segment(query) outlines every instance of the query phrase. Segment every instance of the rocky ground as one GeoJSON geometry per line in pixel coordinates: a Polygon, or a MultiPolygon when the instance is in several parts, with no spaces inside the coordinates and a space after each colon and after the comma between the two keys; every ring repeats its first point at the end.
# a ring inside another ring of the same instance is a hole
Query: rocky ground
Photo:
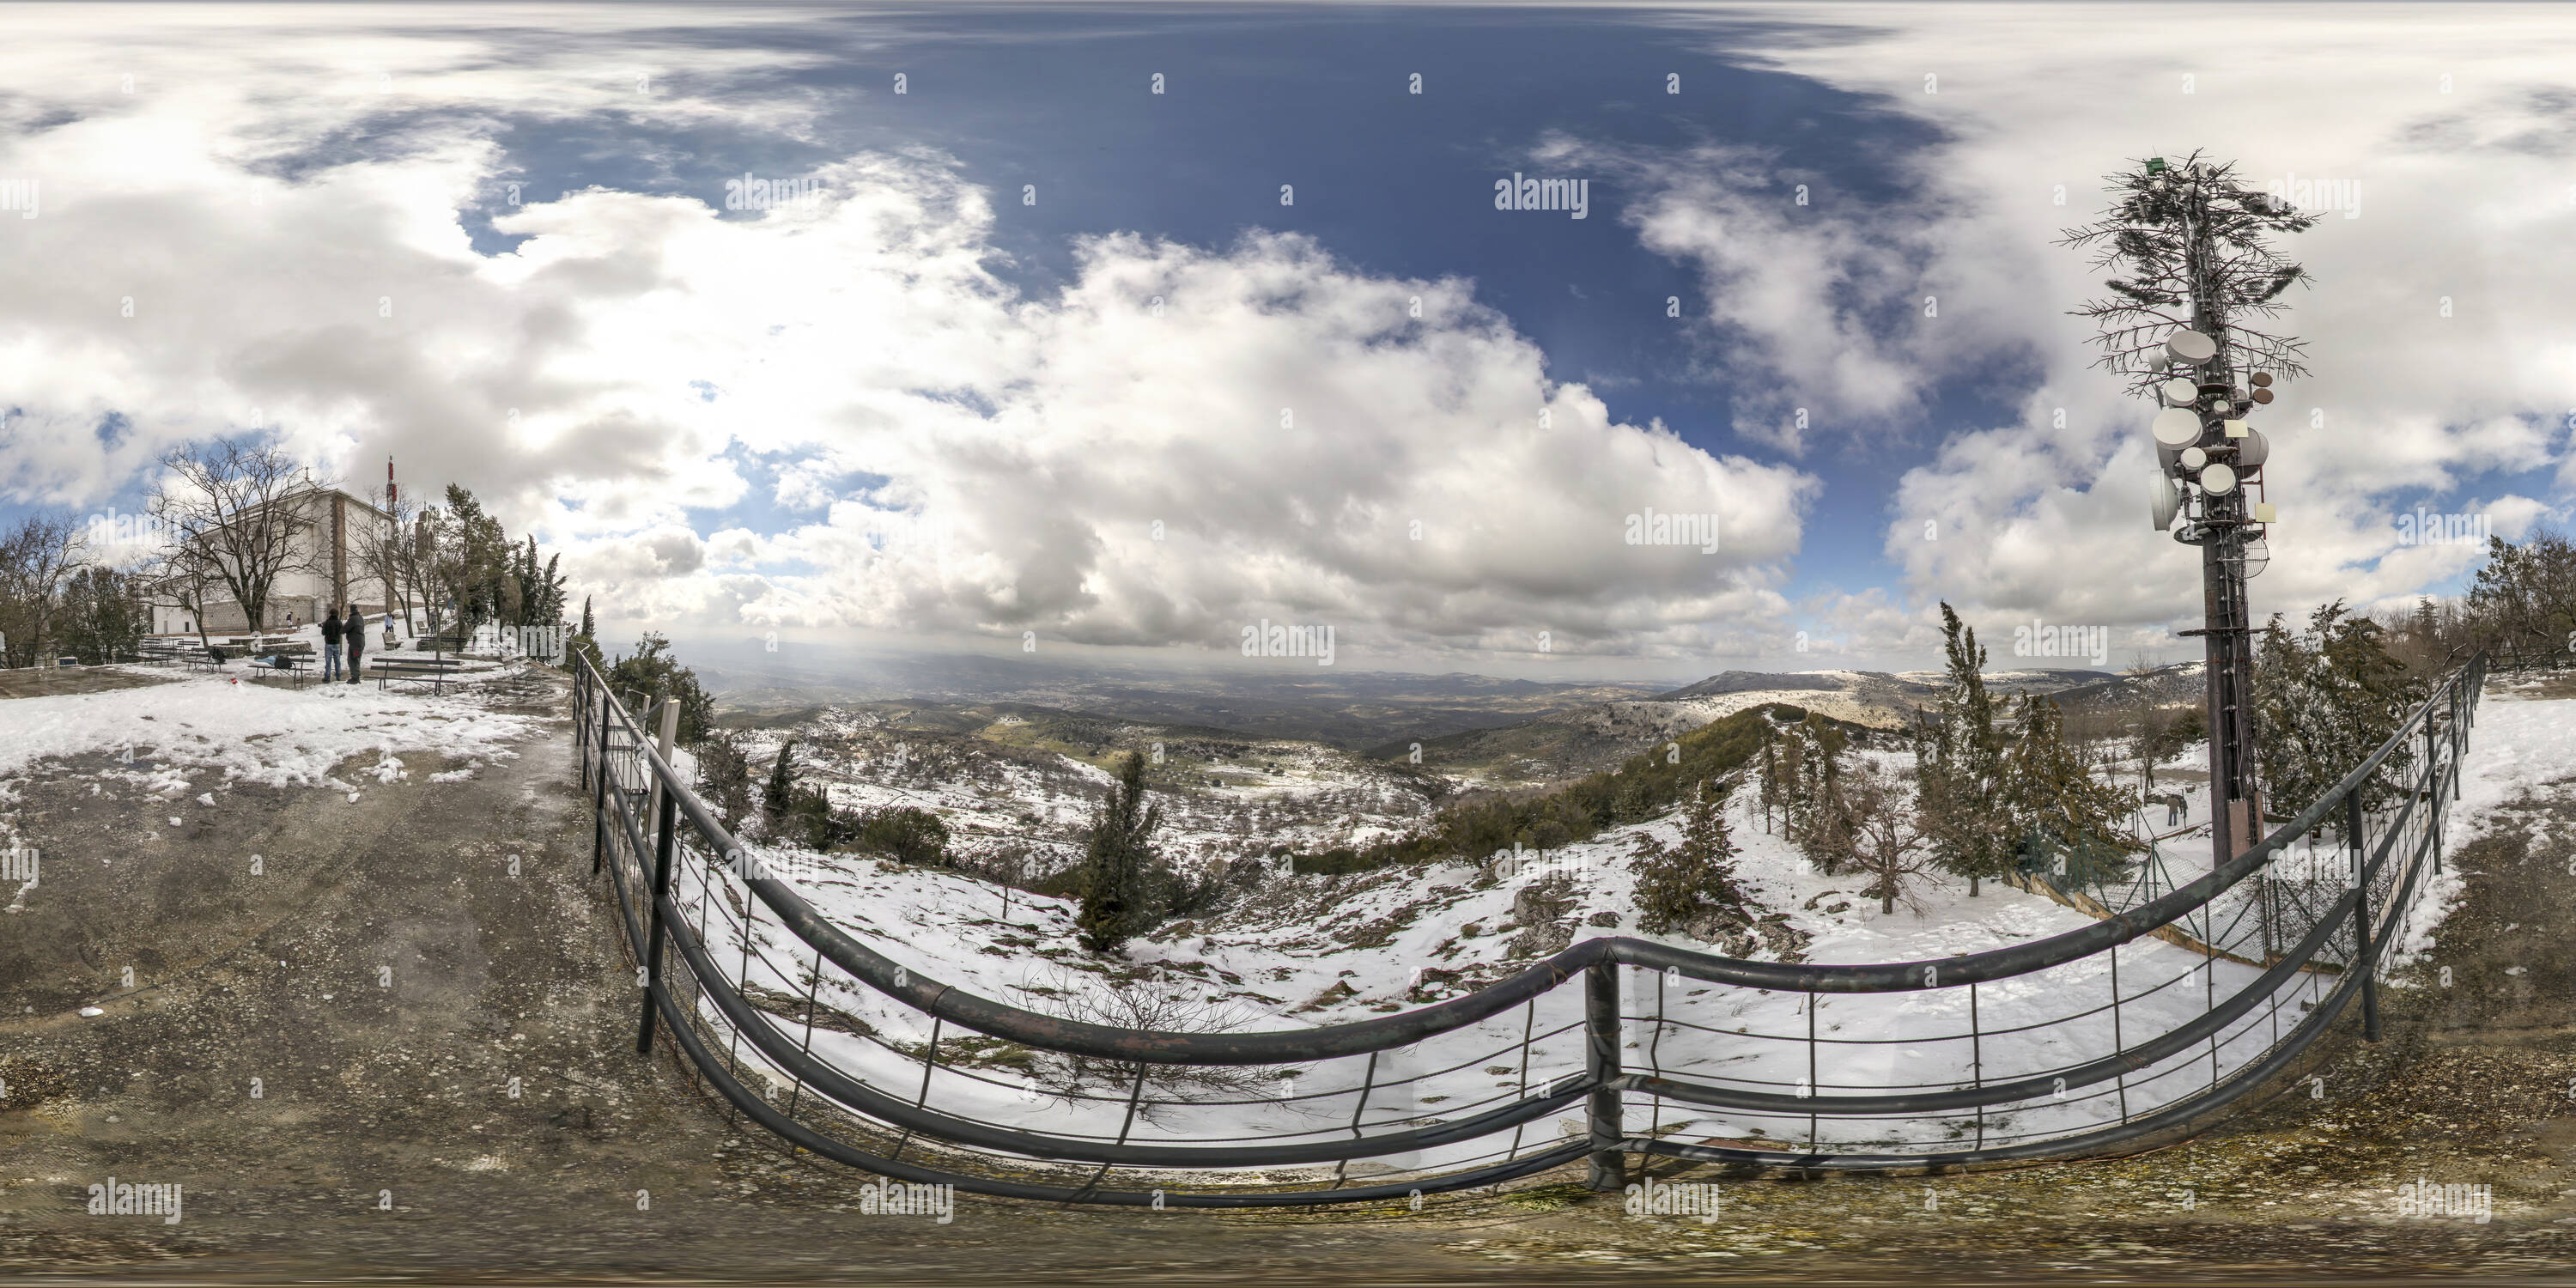
{"type": "MultiPolygon", "coordinates": [[[[239,787],[188,833],[138,841],[101,765],[52,764],[22,790],[15,825],[46,854],[45,879],[0,929],[0,1275],[16,1280],[675,1279],[996,1282],[1564,1283],[1581,1281],[2350,1279],[2362,1275],[2562,1277],[2576,1269],[2576,971],[2566,910],[2576,903],[2576,813],[2562,784],[2515,804],[2527,821],[2450,857],[2471,879],[2438,944],[2387,997],[2388,1040],[2334,1039],[2305,1082],[2194,1141],[2135,1158],[1972,1175],[1788,1182],[1670,1173],[1720,1184],[1718,1218],[1636,1218],[1558,1175],[1516,1190],[1404,1206],[1272,1214],[1069,1210],[960,1197],[954,1223],[859,1214],[861,1176],[783,1152],[703,1100],[662,1049],[639,1059],[631,1042],[640,999],[588,856],[586,799],[571,782],[569,730],[557,723],[505,770],[431,783],[431,756],[353,805],[335,793],[239,787]],[[87,1214],[86,1187],[108,1180],[186,1185],[183,1220],[87,1214]],[[2414,1180],[2491,1186],[2491,1218],[2401,1216],[2397,1186],[2414,1180]]],[[[544,688],[524,695],[533,710],[561,699],[544,688]]]]}

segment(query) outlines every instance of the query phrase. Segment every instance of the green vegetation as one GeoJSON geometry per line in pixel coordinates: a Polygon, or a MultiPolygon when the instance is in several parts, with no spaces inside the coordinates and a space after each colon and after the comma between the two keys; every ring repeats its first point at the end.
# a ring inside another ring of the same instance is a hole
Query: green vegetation
{"type": "MultiPolygon", "coordinates": [[[[714,726],[713,698],[704,691],[691,668],[680,665],[670,650],[669,640],[657,632],[645,633],[634,656],[618,656],[603,672],[612,691],[623,695],[644,694],[648,703],[676,697],[680,712],[676,737],[679,745],[695,747],[714,726]]],[[[640,720],[644,709],[641,705],[633,708],[640,720]]]]}
{"type": "Polygon", "coordinates": [[[1161,807],[1144,805],[1144,755],[1131,751],[1121,760],[1117,780],[1102,803],[1081,868],[1081,901],[1076,920],[1084,948],[1094,952],[1115,952],[1130,938],[1149,928],[1155,916],[1150,837],[1162,821],[1161,807]]]}
{"type": "Polygon", "coordinates": [[[2007,699],[1987,692],[1980,674],[1987,654],[1948,604],[1941,604],[1945,644],[1945,678],[1937,705],[1918,720],[1914,735],[1918,766],[1917,807],[1934,863],[1947,872],[1968,878],[1972,897],[1981,881],[2011,872],[2016,857],[2011,822],[1996,805],[2005,788],[2007,769],[2005,739],[1998,716],[2007,699]]]}
{"type": "Polygon", "coordinates": [[[1631,858],[1638,875],[1634,898],[1640,928],[1650,933],[1672,933],[1731,913],[1742,919],[1747,896],[1737,883],[1733,858],[1735,851],[1722,813],[1726,790],[1703,779],[1684,808],[1680,844],[1669,846],[1651,834],[1638,835],[1631,858]]]}
{"type": "Polygon", "coordinates": [[[1338,850],[1297,858],[1299,872],[1344,872],[1461,858],[1478,860],[1514,845],[1543,850],[1588,840],[1609,828],[1650,818],[1682,800],[1702,782],[1732,776],[1757,756],[1774,734],[1774,722],[1803,721],[1826,727],[1842,724],[1785,704],[1767,704],[1726,717],[1626,760],[1614,770],[1595,773],[1548,792],[1470,800],[1441,811],[1421,831],[1354,850],[1338,850]]]}
{"type": "MultiPolygon", "coordinates": [[[[2253,696],[2259,773],[2270,801],[2289,810],[2300,809],[2328,790],[2382,744],[2429,689],[2431,676],[2411,673],[2386,647],[2387,630],[2371,619],[2350,614],[2341,600],[2315,610],[2305,631],[2290,631],[2276,613],[2257,642],[2253,696]]],[[[2375,779],[2364,805],[2378,809],[2411,764],[2412,748],[2401,745],[2388,762],[2393,775],[2375,779]]]]}

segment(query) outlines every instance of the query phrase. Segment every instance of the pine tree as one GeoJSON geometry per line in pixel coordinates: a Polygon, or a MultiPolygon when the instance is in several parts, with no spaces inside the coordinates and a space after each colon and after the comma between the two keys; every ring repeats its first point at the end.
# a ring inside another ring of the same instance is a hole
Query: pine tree
{"type": "Polygon", "coordinates": [[[2020,703],[2018,734],[2009,753],[2000,804],[2015,837],[2038,853],[2063,848],[2113,859],[2141,848],[2126,824],[2135,807],[2124,791],[2093,775],[2084,759],[2065,739],[2062,710],[2052,697],[2025,694],[2020,703]]]}
{"type": "Polygon", "coordinates": [[[761,802],[772,836],[781,835],[795,800],[796,786],[791,758],[796,741],[791,737],[781,745],[764,786],[761,802]]]}
{"type": "Polygon", "coordinates": [[[2005,700],[1986,691],[1981,674],[1987,655],[1947,602],[1941,604],[1945,645],[1945,678],[1936,707],[1918,719],[1914,737],[1917,759],[1916,806],[1934,862],[1946,871],[1969,879],[1971,896],[1977,895],[1981,879],[2000,876],[2013,869],[2014,849],[1998,799],[2005,773],[2003,740],[1996,717],[2005,700]]]}
{"type": "Polygon", "coordinates": [[[729,733],[720,731],[700,744],[696,754],[697,779],[702,798],[714,807],[729,830],[738,832],[744,827],[750,812],[750,766],[735,737],[729,733]]]}
{"type": "MultiPolygon", "coordinates": [[[[2422,676],[2410,676],[2401,662],[2387,651],[2380,626],[2336,601],[2315,610],[2305,631],[2291,632],[2276,613],[2258,641],[2253,698],[2262,759],[2259,768],[2267,798],[2296,809],[2322,795],[2387,740],[2425,689],[2422,676]]],[[[2414,754],[2411,744],[2397,747],[2388,762],[2393,774],[2374,779],[2364,805],[2377,809],[2388,789],[2382,782],[2402,781],[2414,754]]]]}
{"type": "Polygon", "coordinates": [[[1845,869],[1853,859],[1848,804],[1842,789],[1843,766],[1841,760],[1849,745],[1849,738],[1812,714],[1791,729],[1781,748],[1787,790],[1785,831],[1792,844],[1824,874],[1833,875],[1845,869]]]}
{"type": "Polygon", "coordinates": [[[1150,837],[1163,819],[1160,805],[1144,806],[1144,757],[1139,753],[1128,753],[1092,827],[1081,876],[1081,900],[1076,920],[1084,948],[1097,953],[1115,952],[1150,922],[1150,837]]]}
{"type": "Polygon", "coordinates": [[[1670,847],[1651,834],[1638,835],[1631,858],[1638,876],[1634,898],[1641,928],[1649,933],[1675,933],[1731,912],[1741,921],[1746,897],[1738,883],[1733,858],[1735,852],[1723,814],[1724,789],[1702,779],[1684,807],[1680,843],[1670,847]]]}

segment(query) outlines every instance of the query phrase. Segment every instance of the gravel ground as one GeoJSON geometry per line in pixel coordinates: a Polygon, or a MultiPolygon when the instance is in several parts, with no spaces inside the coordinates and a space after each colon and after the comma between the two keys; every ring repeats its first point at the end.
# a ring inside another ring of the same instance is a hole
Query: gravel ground
{"type": "MultiPolygon", "coordinates": [[[[353,805],[331,792],[235,788],[182,832],[137,833],[142,804],[93,764],[54,764],[24,788],[13,823],[46,854],[45,879],[0,933],[0,1279],[320,1283],[364,1276],[433,1282],[640,1280],[1205,1283],[1222,1275],[1282,1283],[2237,1281],[2376,1276],[2556,1282],[2576,1271],[2576,963],[2563,910],[2576,900],[2576,811],[2564,786],[2515,805],[2529,820],[2452,857],[2472,879],[2438,946],[2387,997],[2388,1041],[2332,1038],[2304,1082],[2194,1141],[2124,1160],[1940,1177],[1774,1181],[1657,1173],[1720,1185],[1718,1219],[1634,1218],[1558,1176],[1512,1192],[1369,1210],[1266,1214],[1068,1210],[959,1197],[954,1223],[858,1214],[858,1177],[736,1128],[674,1069],[666,1042],[648,1062],[631,1047],[640,998],[587,856],[586,797],[572,784],[569,729],[557,722],[506,771],[432,784],[433,756],[353,805]],[[183,1221],[87,1214],[87,1186],[109,1179],[186,1185],[183,1221]],[[2411,1180],[2491,1185],[2492,1220],[2400,1215],[2396,1186],[2411,1180]]],[[[555,686],[522,695],[533,710],[560,703],[555,686]]]]}

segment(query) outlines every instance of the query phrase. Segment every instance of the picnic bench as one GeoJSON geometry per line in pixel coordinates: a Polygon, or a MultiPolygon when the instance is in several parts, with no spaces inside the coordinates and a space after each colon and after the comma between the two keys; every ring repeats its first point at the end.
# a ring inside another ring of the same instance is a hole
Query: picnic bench
{"type": "Polygon", "coordinates": [[[440,656],[429,658],[391,656],[374,658],[368,665],[378,680],[380,690],[392,682],[429,683],[435,694],[443,693],[443,682],[466,669],[463,660],[440,656]]]}
{"type": "Polygon", "coordinates": [[[186,660],[188,654],[203,657],[203,649],[192,641],[186,642],[160,638],[145,638],[138,642],[135,659],[141,664],[166,665],[186,660]]]}
{"type": "Polygon", "coordinates": [[[311,644],[298,641],[259,651],[246,658],[255,677],[260,672],[291,675],[297,690],[311,676],[316,659],[311,644]],[[286,664],[281,666],[271,662],[272,657],[286,664]]]}

